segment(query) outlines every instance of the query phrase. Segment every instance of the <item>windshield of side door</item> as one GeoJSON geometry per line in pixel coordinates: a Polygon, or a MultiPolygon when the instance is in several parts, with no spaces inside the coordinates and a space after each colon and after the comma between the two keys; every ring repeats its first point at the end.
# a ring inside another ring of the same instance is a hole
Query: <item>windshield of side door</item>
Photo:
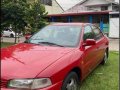
{"type": "Polygon", "coordinates": [[[48,44],[54,45],[65,46],[63,47],[67,46],[70,47],[74,47],[78,45],[81,31],[81,26],[72,26],[62,25],[64,26],[60,25],[62,26],[58,25],[51,25],[47,26],[40,30],[35,34],[28,40],[26,41],[29,43],[39,44],[43,44],[48,45],[46,44],[50,45],[48,44]]]}

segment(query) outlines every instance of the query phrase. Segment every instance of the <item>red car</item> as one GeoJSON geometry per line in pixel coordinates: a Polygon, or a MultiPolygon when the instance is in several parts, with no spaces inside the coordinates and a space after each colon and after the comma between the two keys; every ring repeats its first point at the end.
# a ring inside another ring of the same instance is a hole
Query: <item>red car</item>
{"type": "Polygon", "coordinates": [[[78,90],[79,86],[79,82],[83,81],[85,78],[97,65],[101,64],[105,64],[108,57],[109,51],[108,53],[109,48],[108,46],[109,42],[107,37],[99,30],[99,28],[92,24],[86,23],[55,23],[57,24],[52,24],[47,26],[43,28],[38,32],[32,36],[23,43],[17,44],[6,48],[2,48],[1,51],[1,90],[19,90],[17,89],[24,90],[78,90]]]}

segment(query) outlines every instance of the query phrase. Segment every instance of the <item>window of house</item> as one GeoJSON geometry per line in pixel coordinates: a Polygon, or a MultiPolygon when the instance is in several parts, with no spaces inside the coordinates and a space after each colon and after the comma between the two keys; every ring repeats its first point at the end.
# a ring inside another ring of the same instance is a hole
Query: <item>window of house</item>
{"type": "Polygon", "coordinates": [[[114,11],[119,11],[119,5],[112,5],[113,12],[114,11]]]}
{"type": "Polygon", "coordinates": [[[108,10],[108,6],[102,6],[101,9],[101,11],[108,10]]]}
{"type": "Polygon", "coordinates": [[[47,5],[52,6],[52,0],[40,0],[42,4],[43,4],[47,5]]]}

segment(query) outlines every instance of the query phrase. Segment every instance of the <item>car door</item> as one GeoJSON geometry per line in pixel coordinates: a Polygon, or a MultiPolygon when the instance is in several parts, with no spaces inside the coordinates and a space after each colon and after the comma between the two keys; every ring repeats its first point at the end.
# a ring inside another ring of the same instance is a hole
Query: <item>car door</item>
{"type": "Polygon", "coordinates": [[[96,50],[97,63],[98,65],[100,63],[104,56],[105,50],[105,48],[106,44],[105,46],[106,43],[104,39],[105,39],[102,32],[100,30],[97,26],[93,25],[91,26],[95,36],[94,39],[96,40],[96,44],[97,50],[96,48],[97,52],[96,50]]]}
{"type": "Polygon", "coordinates": [[[9,37],[13,32],[13,31],[9,29],[8,32],[9,37]]]}
{"type": "Polygon", "coordinates": [[[5,29],[3,32],[3,36],[8,36],[8,29],[5,29]]]}
{"type": "MultiPolygon", "coordinates": [[[[85,77],[94,69],[96,62],[97,57],[96,54],[96,49],[97,49],[96,45],[91,45],[93,46],[84,46],[84,52],[83,59],[84,65],[83,63],[84,77],[85,77]]],[[[88,25],[84,27],[83,41],[84,43],[86,39],[94,39],[94,34],[90,25],[88,25]]]]}

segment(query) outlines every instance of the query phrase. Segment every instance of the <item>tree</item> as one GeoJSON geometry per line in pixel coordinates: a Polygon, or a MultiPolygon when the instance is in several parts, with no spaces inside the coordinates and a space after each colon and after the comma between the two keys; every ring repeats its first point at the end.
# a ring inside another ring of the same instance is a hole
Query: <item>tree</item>
{"type": "MultiPolygon", "coordinates": [[[[28,11],[28,7],[29,9],[27,2],[26,4],[26,0],[2,0],[1,3],[2,3],[1,6],[1,13],[2,11],[1,16],[1,25],[2,29],[1,27],[2,30],[4,26],[5,28],[7,26],[8,28],[11,23],[13,29],[15,32],[16,35],[17,30],[23,30],[26,25],[27,27],[27,22],[25,21],[26,11],[27,9],[28,11]]],[[[15,38],[15,44],[16,42],[16,36],[15,38]]]]}
{"type": "MultiPolygon", "coordinates": [[[[33,32],[37,31],[38,29],[44,27],[42,26],[46,25],[46,20],[43,18],[45,18],[47,14],[45,10],[45,8],[40,2],[40,1],[35,2],[32,4],[28,4],[26,0],[1,0],[1,29],[3,29],[5,27],[9,27],[10,23],[11,24],[13,29],[15,32],[16,35],[17,30],[23,30],[27,25],[27,27],[30,26],[33,32]]],[[[16,40],[17,40],[15,36],[15,42],[16,44],[16,40]]]]}
{"type": "Polygon", "coordinates": [[[28,13],[27,16],[27,23],[29,23],[29,25],[31,28],[33,33],[37,31],[39,29],[45,26],[46,25],[46,21],[45,18],[47,14],[46,10],[45,12],[45,8],[40,2],[40,0],[39,0],[35,2],[30,5],[30,9],[26,12],[28,13]]]}

